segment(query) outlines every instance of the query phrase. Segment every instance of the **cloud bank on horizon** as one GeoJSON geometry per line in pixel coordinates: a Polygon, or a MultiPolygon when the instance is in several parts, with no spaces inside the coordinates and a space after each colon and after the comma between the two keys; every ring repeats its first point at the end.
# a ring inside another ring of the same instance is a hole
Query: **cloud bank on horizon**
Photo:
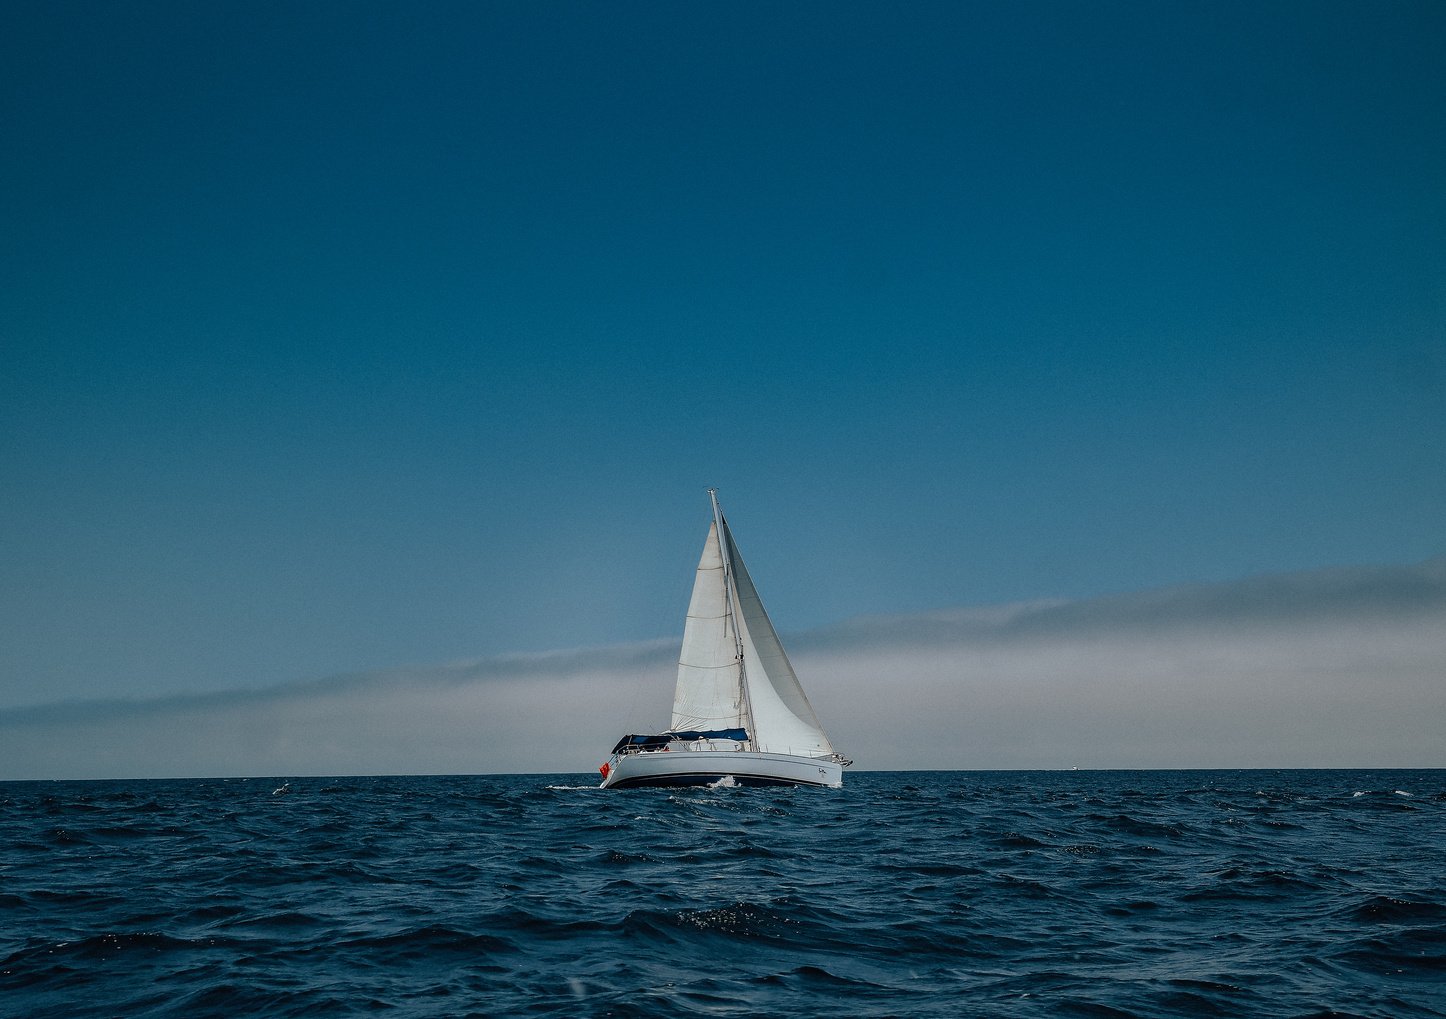
{"type": "MultiPolygon", "coordinates": [[[[1159,768],[1164,767],[1446,767],[1446,682],[1446,557],[1413,566],[1363,567],[1284,574],[1079,601],[1033,603],[859,620],[786,638],[799,673],[834,740],[865,769],[1159,768]]],[[[621,732],[666,726],[676,648],[669,640],[336,677],[271,689],[140,701],[69,703],[0,712],[0,779],[286,775],[591,772],[621,732]]]]}

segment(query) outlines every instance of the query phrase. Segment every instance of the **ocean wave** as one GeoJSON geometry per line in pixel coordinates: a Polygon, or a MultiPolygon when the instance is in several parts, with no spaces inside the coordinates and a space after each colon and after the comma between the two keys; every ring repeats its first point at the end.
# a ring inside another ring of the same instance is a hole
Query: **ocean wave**
{"type": "Polygon", "coordinates": [[[599,791],[571,776],[298,780],[276,798],[279,781],[0,784],[0,910],[0,999],[15,1015],[152,1016],[542,1015],[597,1016],[682,1011],[718,1016],[1262,1016],[1268,1019],[1331,1014],[1413,1019],[1446,1015],[1446,908],[1442,772],[1104,773],[861,773],[827,796],[785,789],[599,791]]]}

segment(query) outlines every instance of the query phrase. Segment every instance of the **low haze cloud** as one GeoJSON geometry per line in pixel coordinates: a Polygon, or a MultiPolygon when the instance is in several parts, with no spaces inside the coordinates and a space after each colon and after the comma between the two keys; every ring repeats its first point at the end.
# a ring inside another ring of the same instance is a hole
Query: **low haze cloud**
{"type": "MultiPolygon", "coordinates": [[[[835,742],[863,768],[1446,767],[1446,558],[1415,566],[1328,570],[1090,600],[1005,606],[866,620],[785,638],[803,682],[835,742]]],[[[592,772],[620,733],[666,726],[677,642],[660,641],[340,677],[264,691],[134,702],[65,704],[0,713],[0,779],[193,776],[545,772],[592,772]]]]}

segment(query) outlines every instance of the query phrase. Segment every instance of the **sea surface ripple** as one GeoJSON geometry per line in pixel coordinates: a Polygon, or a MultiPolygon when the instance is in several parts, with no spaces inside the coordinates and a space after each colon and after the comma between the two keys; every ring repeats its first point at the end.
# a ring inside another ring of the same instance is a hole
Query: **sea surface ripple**
{"type": "Polygon", "coordinates": [[[589,776],[544,776],[0,783],[0,1014],[8,1016],[622,1016],[677,1013],[725,1016],[1417,1017],[1446,1015],[1446,771],[917,772],[848,774],[843,790],[721,788],[599,791],[589,776]]]}

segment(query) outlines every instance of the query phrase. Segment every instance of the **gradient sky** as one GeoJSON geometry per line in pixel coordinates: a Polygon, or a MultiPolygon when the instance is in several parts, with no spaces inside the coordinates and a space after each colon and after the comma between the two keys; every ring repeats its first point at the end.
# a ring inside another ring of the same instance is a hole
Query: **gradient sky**
{"type": "Polygon", "coordinates": [[[69,701],[236,692],[361,670],[677,637],[715,484],[774,618],[786,636],[867,615],[1108,594],[1336,565],[1418,563],[1446,550],[1446,4],[1420,3],[267,4],[7,2],[0,16],[0,710],[69,701]]]}

